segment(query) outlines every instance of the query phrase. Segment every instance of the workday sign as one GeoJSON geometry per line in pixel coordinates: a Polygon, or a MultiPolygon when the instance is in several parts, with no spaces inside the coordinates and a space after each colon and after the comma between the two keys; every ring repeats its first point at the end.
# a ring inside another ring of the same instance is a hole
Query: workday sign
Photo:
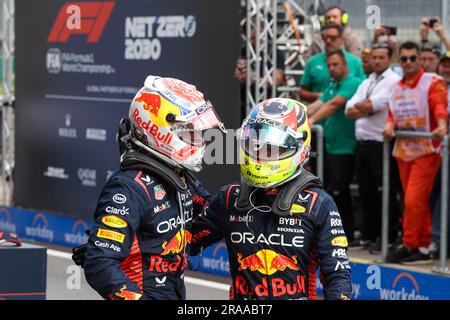
{"type": "MultiPolygon", "coordinates": [[[[414,272],[380,265],[374,265],[351,262],[352,274],[352,284],[353,290],[352,295],[352,299],[359,300],[450,300],[450,278],[434,274],[414,272]]],[[[322,286],[318,280],[318,284],[319,294],[322,294],[322,286]]]]}

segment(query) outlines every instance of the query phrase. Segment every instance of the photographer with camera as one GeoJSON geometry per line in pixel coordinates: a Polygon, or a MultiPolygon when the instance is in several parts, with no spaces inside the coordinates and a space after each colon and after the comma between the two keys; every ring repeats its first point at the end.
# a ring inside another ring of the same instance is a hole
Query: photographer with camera
{"type": "Polygon", "coordinates": [[[421,41],[422,45],[428,43],[429,39],[430,29],[432,29],[436,34],[440,40],[444,45],[445,46],[447,51],[449,51],[450,49],[450,41],[445,34],[442,23],[441,23],[439,18],[430,18],[426,17],[422,19],[420,29],[420,33],[421,41]]]}
{"type": "Polygon", "coordinates": [[[386,43],[393,50],[393,54],[392,61],[395,61],[397,57],[398,47],[397,41],[395,37],[397,34],[397,27],[393,26],[389,26],[383,25],[379,28],[375,29],[374,34],[373,45],[375,45],[379,43],[386,43]]]}

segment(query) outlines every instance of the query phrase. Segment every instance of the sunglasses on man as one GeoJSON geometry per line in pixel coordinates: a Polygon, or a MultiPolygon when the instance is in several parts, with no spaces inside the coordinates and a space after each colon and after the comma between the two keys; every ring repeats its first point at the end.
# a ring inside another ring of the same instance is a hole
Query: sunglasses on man
{"type": "Polygon", "coordinates": [[[411,55],[413,56],[402,56],[400,59],[402,63],[407,63],[408,59],[409,60],[414,63],[414,61],[415,63],[418,57],[415,55],[411,55]]]}

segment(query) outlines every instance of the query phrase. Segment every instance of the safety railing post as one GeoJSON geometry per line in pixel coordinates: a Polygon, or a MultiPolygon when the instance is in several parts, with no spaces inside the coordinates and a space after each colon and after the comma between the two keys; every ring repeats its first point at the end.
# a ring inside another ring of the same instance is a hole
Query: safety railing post
{"type": "Polygon", "coordinates": [[[441,182],[441,221],[440,228],[441,232],[440,237],[440,266],[437,271],[441,273],[449,273],[447,262],[447,240],[448,236],[447,223],[448,197],[448,174],[449,156],[448,149],[449,141],[448,136],[445,136],[442,142],[442,159],[441,182]]]}
{"type": "Polygon", "coordinates": [[[389,187],[390,165],[390,141],[385,138],[383,145],[383,178],[382,185],[383,183],[382,196],[382,258],[385,262],[388,252],[389,216],[389,187]]]}
{"type": "Polygon", "coordinates": [[[323,127],[320,125],[314,125],[311,127],[311,131],[316,133],[317,149],[317,175],[323,182],[324,176],[324,145],[323,138],[324,134],[323,127]]]}

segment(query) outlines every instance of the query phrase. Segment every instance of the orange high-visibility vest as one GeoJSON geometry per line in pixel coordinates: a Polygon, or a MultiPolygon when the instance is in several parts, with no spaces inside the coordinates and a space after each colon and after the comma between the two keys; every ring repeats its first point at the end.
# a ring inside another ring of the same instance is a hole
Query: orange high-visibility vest
{"type": "MultiPolygon", "coordinates": [[[[412,88],[402,85],[400,81],[392,91],[389,100],[389,105],[393,118],[396,130],[402,130],[420,132],[431,132],[430,125],[430,116],[428,99],[430,87],[433,79],[438,76],[433,73],[424,73],[420,79],[416,87],[412,88]]],[[[397,138],[394,146],[393,155],[405,161],[410,161],[424,155],[438,152],[438,149],[433,147],[431,139],[421,138],[397,138]]]]}

